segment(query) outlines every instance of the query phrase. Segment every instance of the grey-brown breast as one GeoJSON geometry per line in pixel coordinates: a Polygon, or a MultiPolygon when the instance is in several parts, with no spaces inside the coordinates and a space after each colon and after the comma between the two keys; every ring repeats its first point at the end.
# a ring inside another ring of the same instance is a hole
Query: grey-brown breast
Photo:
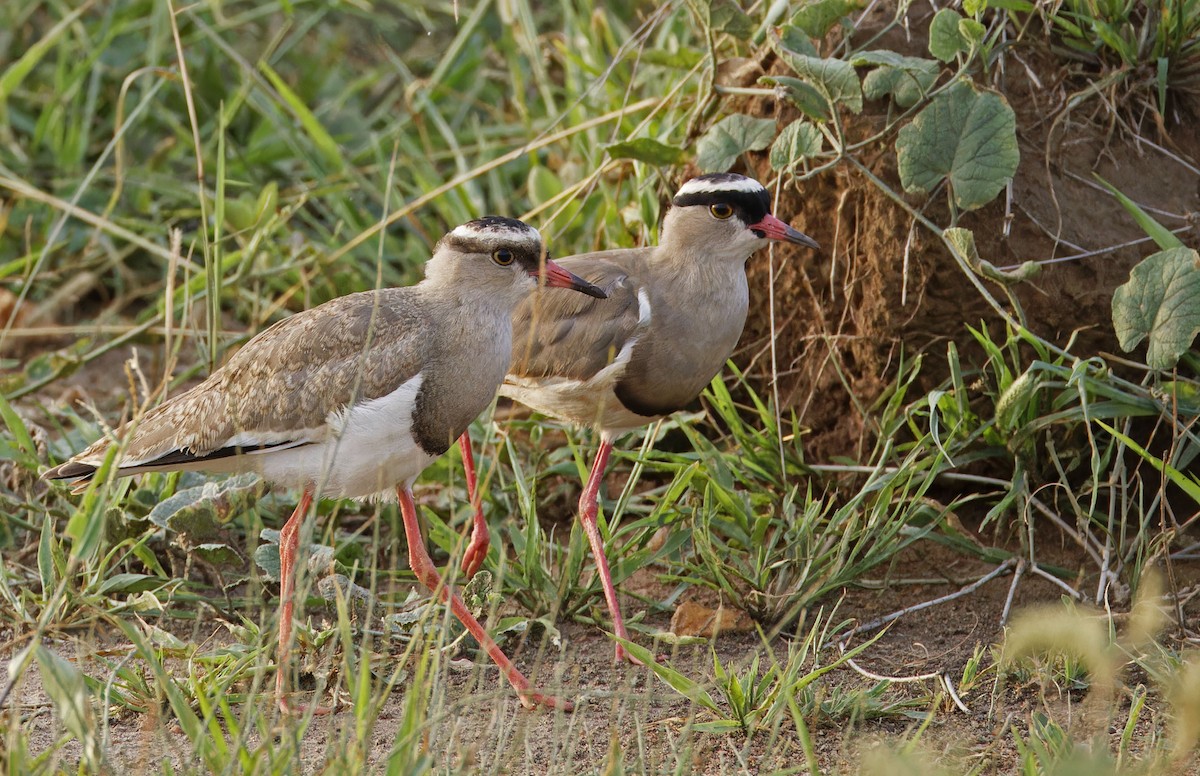
{"type": "Polygon", "coordinates": [[[612,390],[623,406],[648,420],[674,412],[693,401],[723,365],[739,339],[746,313],[747,295],[742,267],[732,265],[718,283],[697,283],[691,273],[677,273],[652,262],[652,248],[610,251],[564,258],[558,263],[609,292],[608,300],[595,300],[549,288],[523,305],[514,319],[513,364],[509,373],[525,379],[558,378],[587,381],[613,362],[628,344],[633,343],[628,360],[614,383],[599,390],[612,390]]]}

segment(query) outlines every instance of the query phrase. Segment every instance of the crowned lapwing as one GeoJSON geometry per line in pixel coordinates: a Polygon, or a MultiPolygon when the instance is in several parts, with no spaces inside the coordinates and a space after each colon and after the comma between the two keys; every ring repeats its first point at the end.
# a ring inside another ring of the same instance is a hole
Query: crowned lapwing
{"type": "MultiPolygon", "coordinates": [[[[600,446],[579,503],[579,516],[592,549],[617,636],[628,639],[597,524],[598,492],[615,436],[666,416],[692,402],[721,369],[739,341],[747,315],[749,298],[745,266],[751,254],[776,240],[817,248],[817,242],[772,215],[769,192],[757,181],[736,173],[701,175],[685,182],[676,194],[663,222],[657,247],[602,251],[563,258],[559,264],[603,289],[608,297],[602,304],[578,295],[549,290],[524,300],[514,315],[513,366],[499,392],[545,414],[600,431],[600,446]]],[[[464,571],[472,574],[487,553],[487,526],[477,519],[470,546],[464,556],[464,571]]],[[[616,660],[628,656],[618,643],[616,660]]]]}
{"type": "Polygon", "coordinates": [[[282,709],[288,711],[284,665],[291,635],[295,588],[295,562],[301,524],[316,495],[359,499],[398,496],[413,573],[426,587],[436,591],[496,663],[528,707],[537,703],[570,710],[571,703],[535,691],[452,590],[444,585],[425,548],[410,488],[419,474],[451,445],[490,402],[508,370],[513,350],[511,318],[516,307],[542,282],[603,298],[604,292],[548,260],[538,231],[518,220],[491,215],[456,227],[437,244],[422,281],[411,287],[382,289],[344,296],[284,319],[257,335],[202,383],[149,411],[137,421],[43,474],[44,478],[90,480],[116,443],[115,475],[188,469],[215,472],[256,472],[271,484],[301,490],[299,503],[280,533],[280,613],[276,692],[282,709]]]}

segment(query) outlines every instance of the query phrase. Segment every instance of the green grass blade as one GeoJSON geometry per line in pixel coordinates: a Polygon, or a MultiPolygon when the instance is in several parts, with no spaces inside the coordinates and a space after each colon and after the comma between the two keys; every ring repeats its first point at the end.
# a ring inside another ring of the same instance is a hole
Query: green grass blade
{"type": "Polygon", "coordinates": [[[1173,233],[1157,221],[1136,203],[1097,173],[1092,173],[1096,180],[1104,186],[1132,216],[1139,226],[1158,246],[1162,250],[1185,247],[1183,242],[1173,233]]]}
{"type": "Polygon", "coordinates": [[[650,668],[657,677],[685,697],[719,715],[724,716],[719,706],[713,699],[710,694],[695,681],[669,666],[658,663],[651,651],[637,644],[608,633],[612,639],[620,644],[634,657],[650,668]]]}
{"type": "Polygon", "coordinates": [[[21,56],[0,75],[0,103],[4,102],[19,86],[74,22],[90,8],[93,2],[85,2],[61,20],[40,39],[26,50],[21,56]]]}
{"type": "Polygon", "coordinates": [[[1149,463],[1157,470],[1182,489],[1195,503],[1200,504],[1200,479],[1194,475],[1189,476],[1150,453],[1128,436],[1102,421],[1095,420],[1098,425],[1127,446],[1149,463]]]}
{"type": "Polygon", "coordinates": [[[300,97],[296,94],[270,65],[261,60],[257,66],[277,91],[302,127],[332,171],[341,172],[347,165],[338,144],[328,132],[300,97]]]}

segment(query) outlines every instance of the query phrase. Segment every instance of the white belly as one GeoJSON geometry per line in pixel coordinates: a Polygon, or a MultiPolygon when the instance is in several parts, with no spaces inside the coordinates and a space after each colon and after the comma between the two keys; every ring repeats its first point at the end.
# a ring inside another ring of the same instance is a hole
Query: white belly
{"type": "Polygon", "coordinates": [[[658,419],[635,414],[623,406],[612,391],[615,380],[604,381],[596,380],[582,381],[559,378],[526,379],[510,375],[499,389],[499,394],[513,399],[543,414],[577,424],[615,433],[636,429],[658,419]]]}
{"type": "Polygon", "coordinates": [[[412,414],[423,375],[418,374],[388,395],[360,404],[340,413],[331,414],[326,420],[328,432],[324,441],[284,450],[263,452],[245,456],[266,480],[286,487],[303,488],[312,483],[323,496],[347,498],[393,497],[397,485],[409,486],[436,458],[422,450],[412,434],[412,414]]]}

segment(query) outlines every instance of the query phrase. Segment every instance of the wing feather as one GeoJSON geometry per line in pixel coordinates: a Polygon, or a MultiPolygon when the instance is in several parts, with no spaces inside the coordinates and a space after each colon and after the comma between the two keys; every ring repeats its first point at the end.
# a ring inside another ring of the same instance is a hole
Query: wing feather
{"type": "Polygon", "coordinates": [[[608,299],[597,299],[563,289],[547,288],[531,296],[514,314],[513,362],[509,372],[513,377],[535,379],[551,377],[582,381],[590,380],[631,347],[649,321],[649,303],[636,278],[636,266],[646,251],[640,249],[605,252],[557,260],[563,267],[602,288],[608,295],[608,299]]]}
{"type": "MultiPolygon", "coordinates": [[[[121,429],[124,447],[120,468],[172,466],[322,441],[329,432],[327,418],[356,404],[386,395],[418,373],[425,357],[420,325],[422,306],[420,296],[404,288],[359,293],[339,298],[287,318],[258,334],[203,383],[149,411],[134,426],[121,429]]],[[[77,465],[97,465],[112,441],[105,437],[72,459],[77,465]]],[[[64,465],[48,472],[75,477],[77,466],[64,465]]]]}

